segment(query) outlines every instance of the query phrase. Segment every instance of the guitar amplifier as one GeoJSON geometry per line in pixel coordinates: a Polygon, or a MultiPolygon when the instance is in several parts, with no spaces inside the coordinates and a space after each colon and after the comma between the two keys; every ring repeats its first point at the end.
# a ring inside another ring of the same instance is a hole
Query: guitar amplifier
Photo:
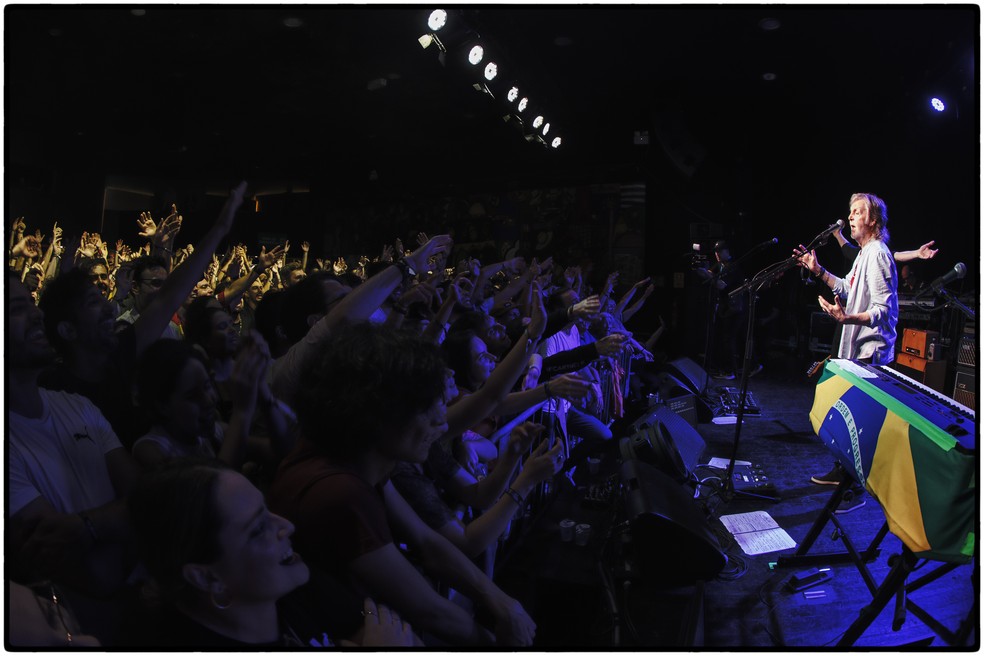
{"type": "Polygon", "coordinates": [[[935,331],[930,331],[907,328],[903,332],[901,353],[931,360],[937,360],[941,359],[941,349],[939,343],[939,333],[935,331]]]}
{"type": "Polygon", "coordinates": [[[945,381],[947,363],[943,361],[935,361],[901,352],[897,354],[896,361],[892,366],[897,370],[915,380],[924,384],[932,389],[942,393],[945,381]]]}
{"type": "Polygon", "coordinates": [[[976,367],[976,354],[975,335],[971,334],[965,334],[960,336],[957,355],[957,364],[969,367],[976,367]]]}
{"type": "Polygon", "coordinates": [[[976,370],[972,368],[959,366],[956,369],[954,388],[952,398],[956,401],[972,409],[976,410],[976,370]]]}

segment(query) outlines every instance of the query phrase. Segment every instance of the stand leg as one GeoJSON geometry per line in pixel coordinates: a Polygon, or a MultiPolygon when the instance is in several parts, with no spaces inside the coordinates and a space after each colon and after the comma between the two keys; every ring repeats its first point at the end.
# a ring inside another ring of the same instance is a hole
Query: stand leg
{"type": "Polygon", "coordinates": [[[749,290],[749,309],[744,362],[741,379],[739,399],[732,452],[727,471],[727,479],[724,486],[724,497],[729,500],[735,496],[739,496],[776,501],[780,501],[777,496],[734,490],[734,469],[737,456],[747,394],[751,363],[753,355],[754,343],[754,321],[757,296],[753,291],[749,290]]]}
{"type": "Polygon", "coordinates": [[[917,560],[908,548],[903,547],[903,552],[898,556],[894,565],[878,590],[870,604],[861,609],[859,617],[847,630],[838,643],[838,647],[851,647],[870,625],[886,605],[899,590],[904,588],[905,581],[908,575],[913,569],[917,560]]]}

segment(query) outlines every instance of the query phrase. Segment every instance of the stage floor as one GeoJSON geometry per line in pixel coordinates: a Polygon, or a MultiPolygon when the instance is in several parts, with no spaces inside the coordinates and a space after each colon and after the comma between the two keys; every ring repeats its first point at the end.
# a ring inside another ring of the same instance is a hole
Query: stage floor
{"type": "MultiPolygon", "coordinates": [[[[730,560],[727,570],[744,569],[744,573],[732,580],[714,579],[704,586],[702,623],[694,633],[694,649],[725,650],[734,648],[833,649],[872,597],[854,563],[831,564],[831,580],[807,591],[793,592],[785,586],[791,575],[809,567],[773,568],[778,557],[793,555],[794,549],[752,556],[745,555],[719,523],[719,516],[765,510],[799,545],[836,488],[810,483],[810,475],[827,473],[834,459],[813,433],[807,414],[812,404],[814,379],[806,379],[805,366],[789,361],[773,363],[749,382],[762,414],[747,418],[741,432],[737,458],[760,466],[776,488],[778,501],[738,497],[723,503],[709,502],[711,528],[727,537],[726,552],[730,560]]],[[[683,647],[680,627],[687,619],[688,590],[672,590],[654,593],[615,585],[614,598],[621,611],[618,645],[612,643],[611,595],[572,580],[532,583],[528,571],[521,590],[541,626],[537,642],[540,647],[594,650],[606,648],[638,649],[683,647]]],[[[909,596],[945,627],[956,633],[977,599],[972,565],[963,565],[909,596]]],[[[900,631],[891,630],[895,600],[891,600],[852,648],[943,647],[947,644],[916,616],[909,612],[900,631]]],[[[866,506],[837,517],[852,543],[860,550],[866,548],[886,520],[878,503],[866,494],[866,506]]],[[[713,457],[730,458],[736,426],[700,422],[696,428],[706,444],[700,464],[713,457]]],[[[901,542],[891,533],[881,543],[881,554],[867,566],[878,585],[890,570],[889,558],[900,552],[901,542]]],[[[843,540],[834,540],[835,526],[827,524],[809,553],[844,551],[843,540]]],[[[517,574],[509,561],[500,573],[506,587],[517,585],[517,574]]],[[[909,576],[911,580],[942,564],[933,562],[909,576]]],[[[738,381],[712,381],[712,385],[737,386],[738,381]]]]}

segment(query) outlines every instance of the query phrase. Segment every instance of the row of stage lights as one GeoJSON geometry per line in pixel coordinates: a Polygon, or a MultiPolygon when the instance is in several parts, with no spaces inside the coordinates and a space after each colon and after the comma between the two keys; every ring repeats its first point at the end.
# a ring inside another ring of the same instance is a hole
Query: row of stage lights
{"type": "MultiPolygon", "coordinates": [[[[460,20],[458,25],[449,25],[449,15],[446,10],[438,9],[431,11],[427,20],[428,32],[417,40],[424,49],[434,45],[438,48],[440,61],[445,64],[449,45],[452,49],[451,57],[462,57],[473,70],[481,70],[483,82],[475,83],[475,88],[493,97],[487,85],[500,77],[499,65],[488,56],[476,35],[460,20]],[[457,38],[465,37],[461,44],[457,45],[451,43],[457,38]]],[[[530,98],[515,84],[510,84],[505,96],[508,112],[502,119],[508,123],[513,122],[521,128],[527,140],[557,149],[561,146],[563,138],[551,133],[551,126],[542,112],[531,107],[530,98]],[[532,132],[526,128],[524,118],[531,118],[532,132]]]]}

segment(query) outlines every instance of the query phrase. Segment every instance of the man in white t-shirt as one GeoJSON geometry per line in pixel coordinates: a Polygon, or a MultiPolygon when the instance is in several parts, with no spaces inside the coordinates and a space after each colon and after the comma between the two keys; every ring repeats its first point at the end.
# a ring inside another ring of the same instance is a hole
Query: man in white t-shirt
{"type": "Polygon", "coordinates": [[[7,546],[9,574],[13,579],[50,578],[97,597],[113,594],[124,583],[134,562],[123,498],[138,475],[138,469],[102,414],[88,399],[78,395],[41,389],[37,384],[38,375],[54,358],[54,351],[46,337],[42,314],[25,286],[8,271],[6,321],[6,362],[8,447],[7,546]]]}

